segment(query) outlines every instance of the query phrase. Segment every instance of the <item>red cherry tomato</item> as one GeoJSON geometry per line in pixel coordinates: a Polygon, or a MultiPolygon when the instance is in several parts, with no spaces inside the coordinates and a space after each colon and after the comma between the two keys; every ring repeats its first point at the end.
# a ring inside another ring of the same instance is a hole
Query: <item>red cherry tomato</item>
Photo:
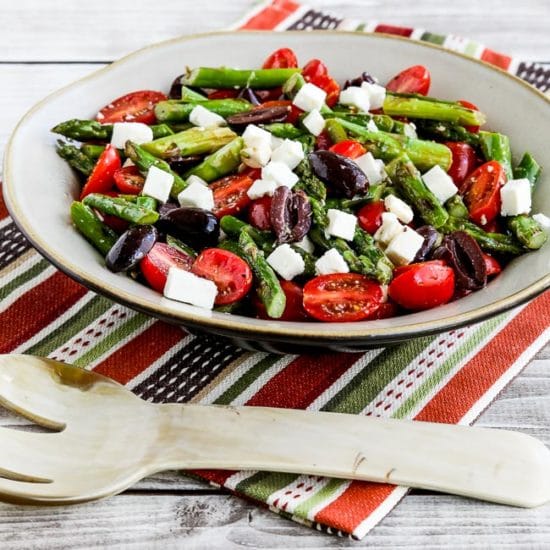
{"type": "Polygon", "coordinates": [[[302,70],[302,76],[307,82],[311,82],[323,76],[328,75],[328,68],[321,60],[317,59],[312,59],[305,64],[302,70]]]}
{"type": "Polygon", "coordinates": [[[261,108],[283,106],[289,106],[290,110],[285,120],[287,123],[295,124],[300,116],[302,115],[303,111],[295,106],[291,101],[287,100],[273,100],[271,101],[267,101],[263,103],[259,106],[261,108]]]}
{"type": "Polygon", "coordinates": [[[139,194],[143,188],[145,179],[141,174],[137,166],[127,166],[115,172],[114,177],[115,185],[122,194],[139,194]]]}
{"type": "Polygon", "coordinates": [[[506,177],[504,169],[500,163],[496,161],[489,161],[478,168],[465,180],[462,187],[464,193],[464,199],[469,211],[471,220],[480,225],[486,225],[494,220],[499,213],[501,208],[500,190],[506,181],[506,177]]]}
{"type": "Polygon", "coordinates": [[[316,137],[315,146],[315,150],[327,150],[331,147],[332,143],[330,136],[327,131],[323,131],[316,137]]]}
{"type": "Polygon", "coordinates": [[[340,87],[336,80],[328,75],[324,75],[310,82],[325,91],[327,95],[325,101],[326,105],[330,107],[334,106],[338,101],[340,93],[340,87]]]}
{"type": "Polygon", "coordinates": [[[154,112],[154,107],[156,103],[167,99],[167,97],[163,92],[145,90],[130,93],[118,98],[100,110],[96,118],[100,123],[131,122],[138,122],[146,124],[153,124],[156,120],[154,112]]]}
{"type": "Polygon", "coordinates": [[[272,199],[268,195],[252,201],[248,209],[248,219],[250,224],[261,230],[270,230],[271,228],[270,212],[272,199]]]}
{"type": "MultiPolygon", "coordinates": [[[[281,317],[276,320],[280,321],[304,321],[308,319],[308,316],[303,306],[303,290],[299,285],[291,281],[281,280],[280,283],[286,297],[286,303],[285,308],[281,317]]],[[[256,309],[257,317],[261,319],[272,319],[268,315],[264,305],[256,295],[254,303],[256,309]]]]}
{"type": "Polygon", "coordinates": [[[391,79],[386,86],[386,89],[392,92],[401,93],[406,93],[427,95],[430,87],[431,79],[430,73],[427,68],[421,65],[415,65],[403,70],[391,79]]]}
{"type": "Polygon", "coordinates": [[[247,167],[239,173],[242,175],[246,175],[254,181],[261,178],[261,168],[255,168],[247,167]]]}
{"type": "MultiPolygon", "coordinates": [[[[458,100],[457,102],[463,106],[470,109],[477,111],[479,111],[479,108],[474,104],[465,100],[458,100]]],[[[480,128],[480,126],[471,125],[469,126],[465,126],[466,130],[467,130],[473,133],[478,133],[480,128]]]]}
{"type": "Polygon", "coordinates": [[[366,150],[361,143],[354,140],[345,140],[340,142],[339,142],[330,147],[329,151],[342,155],[351,159],[355,159],[365,154],[366,150]]]}
{"type": "Polygon", "coordinates": [[[460,189],[462,184],[468,175],[474,170],[477,165],[477,156],[475,151],[469,144],[462,142],[445,142],[445,145],[451,150],[452,156],[452,164],[448,171],[448,175],[452,178],[454,182],[460,189]]]}
{"type": "Polygon", "coordinates": [[[503,270],[499,262],[493,257],[488,254],[482,252],[485,263],[487,275],[488,277],[492,276],[497,275],[503,270]]]}
{"type": "Polygon", "coordinates": [[[307,282],[304,288],[303,304],[306,311],[310,316],[320,321],[333,322],[346,322],[363,320],[373,315],[383,301],[383,294],[381,286],[363,275],[352,273],[338,273],[318,276],[307,282]]]}
{"type": "Polygon", "coordinates": [[[383,201],[373,201],[363,206],[358,212],[358,220],[360,227],[372,235],[375,233],[382,224],[382,215],[385,211],[385,206],[383,201]]]}
{"type": "Polygon", "coordinates": [[[298,61],[296,56],[294,52],[289,48],[280,48],[272,53],[265,61],[262,67],[263,69],[282,68],[298,68],[298,61]]]}
{"type": "Polygon", "coordinates": [[[248,264],[238,256],[229,251],[217,248],[211,248],[202,251],[196,259],[194,263],[191,271],[197,275],[213,281],[216,285],[218,289],[218,294],[215,301],[215,305],[226,305],[237,301],[245,296],[250,290],[252,286],[252,272],[248,264]]]}
{"type": "Polygon", "coordinates": [[[190,272],[193,262],[193,258],[179,250],[164,243],[156,243],[153,247],[140,263],[140,268],[143,275],[146,280],[151,287],[161,293],[163,292],[166,283],[168,272],[171,267],[176,267],[190,272]]]}
{"type": "Polygon", "coordinates": [[[395,317],[399,314],[399,307],[392,301],[388,300],[380,305],[380,306],[368,319],[383,319],[395,317]]]}
{"type": "Polygon", "coordinates": [[[109,144],[101,154],[96,163],[93,170],[88,179],[81,192],[80,201],[89,194],[94,193],[104,193],[112,189],[114,181],[114,173],[121,168],[121,163],[120,156],[116,148],[109,144]]]}
{"type": "Polygon", "coordinates": [[[454,294],[455,278],[453,269],[438,262],[431,261],[411,265],[396,275],[390,284],[388,289],[389,295],[397,304],[406,309],[416,311],[428,309],[450,302],[454,294]]]}
{"type": "Polygon", "coordinates": [[[220,218],[226,215],[234,215],[238,213],[250,204],[251,200],[246,193],[253,183],[252,179],[246,175],[239,174],[225,177],[212,183],[209,187],[213,191],[214,199],[214,207],[213,211],[216,216],[220,218]]]}
{"type": "Polygon", "coordinates": [[[239,94],[241,90],[235,89],[220,89],[209,92],[207,97],[209,100],[214,99],[219,99],[236,98],[239,94]]]}

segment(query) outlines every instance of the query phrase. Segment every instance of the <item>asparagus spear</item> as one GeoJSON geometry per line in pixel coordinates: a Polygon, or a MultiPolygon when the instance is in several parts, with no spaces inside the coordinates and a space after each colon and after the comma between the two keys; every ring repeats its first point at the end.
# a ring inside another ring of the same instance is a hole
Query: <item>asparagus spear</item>
{"type": "Polygon", "coordinates": [[[285,139],[285,138],[295,140],[305,135],[306,133],[290,123],[272,123],[261,126],[266,130],[273,134],[273,136],[280,138],[285,139]]]}
{"type": "Polygon", "coordinates": [[[241,161],[240,157],[240,153],[244,145],[242,137],[236,137],[207,157],[199,164],[186,173],[185,176],[187,178],[191,175],[195,175],[203,179],[204,181],[211,182],[236,170],[241,161]]]}
{"type": "Polygon", "coordinates": [[[446,201],[445,207],[449,215],[457,218],[468,219],[469,217],[469,212],[462,198],[458,193],[446,201]]]}
{"type": "Polygon", "coordinates": [[[136,198],[135,202],[137,206],[144,208],[148,210],[156,211],[158,207],[158,202],[155,198],[147,196],[141,196],[141,195],[136,198]]]}
{"type": "Polygon", "coordinates": [[[195,107],[199,104],[209,110],[225,118],[235,114],[250,111],[254,105],[243,99],[218,99],[208,100],[204,97],[202,100],[190,102],[181,100],[168,100],[157,103],[154,108],[155,114],[158,121],[167,122],[184,122],[189,120],[189,116],[195,107]]]}
{"type": "Polygon", "coordinates": [[[313,224],[323,231],[328,225],[328,218],[327,213],[324,206],[324,201],[318,199],[312,196],[308,196],[312,211],[312,216],[313,224]]]}
{"type": "Polygon", "coordinates": [[[106,255],[118,239],[118,235],[110,228],[100,221],[92,209],[81,202],[74,201],[71,205],[70,214],[73,222],[75,226],[92,245],[104,256],[106,255]]]}
{"type": "Polygon", "coordinates": [[[250,266],[257,280],[257,290],[258,296],[264,305],[269,316],[273,318],[279,318],[283,314],[286,304],[286,296],[275,273],[264,257],[263,253],[258,247],[247,231],[242,231],[239,237],[239,245],[243,252],[245,259],[250,266]]]}
{"type": "Polygon", "coordinates": [[[166,242],[169,246],[178,250],[194,258],[197,256],[196,251],[182,241],[170,235],[166,235],[166,242]]]}
{"type": "Polygon", "coordinates": [[[251,225],[244,222],[238,218],[227,214],[220,219],[220,227],[229,237],[238,238],[242,231],[246,231],[258,246],[265,252],[271,252],[274,245],[274,241],[271,232],[259,230],[251,225]]]}
{"type": "Polygon", "coordinates": [[[176,132],[168,125],[163,123],[159,124],[150,126],[153,133],[153,139],[157,139],[172,135],[176,132]]]}
{"type": "Polygon", "coordinates": [[[57,154],[62,158],[67,161],[70,166],[85,176],[89,176],[94,168],[95,162],[86,155],[77,147],[70,144],[66,144],[59,140],[56,149],[57,154]]]}
{"type": "Polygon", "coordinates": [[[111,197],[101,194],[93,193],[86,196],[83,201],[83,204],[96,209],[107,214],[114,215],[120,218],[136,224],[154,224],[158,219],[159,215],[156,211],[148,209],[126,200],[118,197],[111,197]]]}
{"type": "Polygon", "coordinates": [[[200,102],[208,100],[208,98],[202,94],[186,86],[182,86],[181,96],[181,100],[187,102],[200,102]]]}
{"type": "Polygon", "coordinates": [[[387,165],[386,169],[392,181],[397,187],[399,192],[406,200],[418,213],[425,223],[434,226],[437,230],[444,225],[449,216],[436,197],[428,188],[423,181],[420,173],[407,155],[402,154],[387,165]]]}
{"type": "Polygon", "coordinates": [[[529,250],[535,250],[541,248],[548,239],[548,235],[542,226],[532,217],[528,215],[519,215],[511,217],[507,221],[508,227],[520,242],[529,250]]]}
{"type": "Polygon", "coordinates": [[[355,210],[355,209],[371,202],[377,201],[381,200],[386,188],[386,183],[379,183],[381,184],[372,185],[368,188],[367,193],[363,196],[350,199],[342,198],[331,198],[326,201],[326,207],[350,212],[355,210]]]}
{"type": "Polygon", "coordinates": [[[325,129],[328,133],[332,142],[337,143],[347,140],[348,138],[347,134],[344,128],[338,120],[333,118],[331,118],[326,121],[325,125],[325,129]]]}
{"type": "Polygon", "coordinates": [[[451,122],[465,126],[470,125],[481,125],[485,123],[486,119],[485,115],[479,111],[467,108],[458,103],[441,100],[417,95],[389,93],[386,96],[383,107],[384,113],[391,116],[405,116],[409,118],[417,118],[451,122]]]}
{"type": "Polygon", "coordinates": [[[300,72],[300,69],[294,68],[266,69],[245,70],[228,68],[223,67],[219,68],[199,67],[188,72],[182,79],[182,84],[186,86],[191,86],[203,88],[243,88],[264,89],[282,86],[292,75],[300,72]]]}
{"type": "Polygon", "coordinates": [[[80,149],[86,156],[92,160],[96,161],[103,152],[105,150],[105,146],[101,145],[91,144],[83,144],[80,149]]]}
{"type": "Polygon", "coordinates": [[[354,236],[353,243],[359,254],[365,266],[370,266],[371,271],[366,274],[377,279],[380,283],[385,284],[389,283],[393,276],[393,264],[385,254],[376,244],[374,240],[370,234],[357,226],[354,236]]]}
{"type": "Polygon", "coordinates": [[[112,125],[103,125],[96,121],[92,120],[71,119],[60,123],[54,127],[51,131],[68,138],[80,141],[97,140],[109,140],[112,133],[112,125]]]}
{"type": "Polygon", "coordinates": [[[370,121],[374,122],[378,130],[390,133],[402,134],[406,134],[407,124],[393,119],[389,116],[385,115],[373,115],[366,113],[357,113],[347,108],[337,107],[334,108],[333,113],[329,113],[325,114],[325,117],[334,116],[366,128],[370,121]]]}
{"type": "Polygon", "coordinates": [[[326,197],[326,188],[324,184],[313,172],[308,159],[304,158],[296,168],[295,173],[300,177],[300,181],[296,184],[295,188],[305,191],[307,195],[319,201],[324,201],[326,197]]]}
{"type": "Polygon", "coordinates": [[[315,276],[316,272],[315,267],[316,258],[314,256],[298,246],[291,244],[291,248],[302,257],[305,266],[303,274],[300,276],[303,277],[310,278],[315,276]]]}
{"type": "Polygon", "coordinates": [[[480,147],[484,157],[488,161],[494,160],[501,164],[505,171],[507,179],[513,179],[512,164],[512,157],[509,139],[506,135],[494,132],[479,131],[480,147]]]}
{"type": "Polygon", "coordinates": [[[526,152],[523,156],[520,162],[516,167],[514,171],[514,179],[528,178],[531,183],[532,187],[536,184],[539,178],[542,171],[541,167],[530,153],[526,152]]]}
{"type": "Polygon", "coordinates": [[[440,121],[417,119],[415,123],[419,135],[425,138],[434,139],[440,141],[458,141],[465,142],[474,147],[477,147],[479,143],[479,135],[469,131],[462,126],[448,122],[440,121]]]}

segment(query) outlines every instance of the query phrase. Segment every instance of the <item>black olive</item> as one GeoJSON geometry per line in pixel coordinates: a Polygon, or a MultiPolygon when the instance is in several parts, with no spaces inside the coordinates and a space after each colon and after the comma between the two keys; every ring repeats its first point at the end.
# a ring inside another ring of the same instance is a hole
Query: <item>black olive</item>
{"type": "Polygon", "coordinates": [[[424,238],[424,242],[414,258],[413,262],[422,262],[428,259],[435,248],[441,244],[442,239],[441,235],[433,226],[425,225],[416,229],[416,232],[424,238]]]}
{"type": "Polygon", "coordinates": [[[226,119],[228,124],[232,126],[245,126],[249,124],[258,124],[284,121],[290,111],[290,106],[274,106],[272,107],[264,107],[256,108],[250,111],[236,114],[230,116],[226,119]]]}
{"type": "Polygon", "coordinates": [[[344,84],[343,89],[345,89],[351,86],[357,87],[361,86],[364,81],[371,84],[375,84],[376,80],[367,72],[363,72],[359,77],[350,80],[346,80],[344,84]]]}
{"type": "Polygon", "coordinates": [[[170,234],[188,244],[193,248],[201,249],[217,245],[219,237],[219,222],[216,216],[212,212],[198,208],[184,207],[175,207],[164,211],[160,210],[160,216],[157,225],[160,231],[170,234]]]}
{"type": "Polygon", "coordinates": [[[159,234],[153,225],[137,225],[131,227],[123,233],[109,251],[106,257],[106,265],[111,271],[116,272],[127,271],[137,266],[142,259],[147,255],[156,242],[159,234]]]}
{"type": "Polygon", "coordinates": [[[365,174],[352,160],[342,155],[330,151],[320,150],[309,154],[308,158],[312,169],[316,176],[325,183],[330,185],[340,194],[348,198],[351,198],[358,194],[363,194],[367,189],[369,183],[365,174]]]}
{"type": "Polygon", "coordinates": [[[185,74],[180,74],[182,75],[177,76],[172,83],[168,95],[169,99],[181,99],[182,97],[182,85],[181,80],[184,75],[185,74]]]}
{"type": "Polygon", "coordinates": [[[287,186],[281,186],[276,189],[273,195],[270,210],[270,219],[273,230],[277,236],[277,243],[299,242],[308,233],[311,226],[311,205],[306,194],[302,191],[292,192],[287,186]]]}
{"type": "Polygon", "coordinates": [[[187,156],[176,155],[165,159],[169,164],[171,169],[175,171],[181,175],[186,172],[192,167],[197,164],[201,162],[204,158],[199,155],[191,155],[187,156]]]}

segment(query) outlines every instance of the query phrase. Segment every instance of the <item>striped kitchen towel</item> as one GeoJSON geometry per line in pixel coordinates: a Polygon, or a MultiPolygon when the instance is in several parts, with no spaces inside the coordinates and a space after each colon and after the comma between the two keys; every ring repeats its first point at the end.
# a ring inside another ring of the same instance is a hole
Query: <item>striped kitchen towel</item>
{"type": "MultiPolygon", "coordinates": [[[[89,291],[56,270],[35,252],[17,229],[0,200],[0,353],[19,352],[46,356],[96,370],[123,383],[140,396],[154,402],[184,402],[285,407],[464,424],[470,424],[549,339],[550,292],[545,293],[533,301],[483,323],[363,353],[310,356],[281,356],[243,351],[216,337],[187,335],[179,329],[125,308],[89,291]]],[[[407,488],[371,483],[252,471],[196,471],[192,474],[265,505],[279,514],[315,528],[360,539],[388,513],[407,492],[407,488]]],[[[424,32],[370,24],[363,26],[283,0],[259,8],[242,22],[243,28],[356,28],[397,32],[434,41],[436,37],[424,32]]],[[[506,58],[517,73],[522,64],[488,50],[475,49],[462,40],[467,51],[504,65],[506,58]]],[[[524,78],[548,88],[548,70],[524,63],[524,78]],[[546,80],[536,80],[543,69],[546,80]]],[[[437,37],[440,43],[456,46],[460,41],[437,37]]]]}

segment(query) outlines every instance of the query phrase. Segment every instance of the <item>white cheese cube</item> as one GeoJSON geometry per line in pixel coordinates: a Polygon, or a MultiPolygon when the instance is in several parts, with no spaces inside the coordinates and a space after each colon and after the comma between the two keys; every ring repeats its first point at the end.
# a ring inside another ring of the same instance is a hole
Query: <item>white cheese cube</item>
{"type": "Polygon", "coordinates": [[[379,243],[384,246],[389,244],[395,237],[404,231],[404,226],[399,221],[396,215],[390,212],[385,212],[381,214],[382,224],[375,233],[373,237],[379,243]]]}
{"type": "Polygon", "coordinates": [[[422,179],[429,190],[433,193],[440,203],[445,203],[450,198],[457,194],[458,190],[452,179],[439,165],[436,165],[422,175],[422,179]]]}
{"type": "Polygon", "coordinates": [[[134,162],[129,158],[127,158],[123,164],[122,167],[124,168],[132,166],[135,166],[134,162]]]}
{"type": "Polygon", "coordinates": [[[303,273],[305,269],[305,264],[301,255],[291,248],[290,244],[283,244],[275,248],[271,254],[267,258],[268,263],[284,280],[291,280],[295,277],[303,273]]]}
{"type": "Polygon", "coordinates": [[[414,215],[413,211],[409,205],[399,198],[394,195],[389,195],[384,199],[384,203],[386,210],[396,215],[396,216],[402,223],[406,224],[410,223],[413,219],[414,215]]]}
{"type": "Polygon", "coordinates": [[[205,128],[225,126],[226,122],[224,118],[217,114],[207,109],[201,105],[196,105],[193,109],[189,115],[189,120],[193,125],[205,128]]]}
{"type": "Polygon", "coordinates": [[[315,110],[320,110],[323,106],[327,95],[325,91],[311,83],[305,83],[295,96],[292,103],[301,110],[308,112],[315,110]]]}
{"type": "Polygon", "coordinates": [[[145,124],[128,122],[118,122],[113,124],[113,128],[110,143],[118,149],[123,149],[127,141],[131,141],[137,144],[145,143],[153,140],[153,133],[150,127],[145,124]]]}
{"type": "Polygon", "coordinates": [[[325,126],[325,121],[323,117],[318,110],[312,110],[308,115],[303,118],[302,122],[308,131],[315,136],[320,135],[323,130],[325,126]]]}
{"type": "Polygon", "coordinates": [[[186,183],[190,185],[194,183],[200,184],[204,186],[208,186],[208,183],[204,180],[198,176],[194,175],[190,175],[186,180],[186,183]]]}
{"type": "Polygon", "coordinates": [[[156,199],[163,203],[168,200],[174,180],[174,176],[171,174],[160,169],[155,166],[151,166],[148,171],[147,174],[142,191],[142,194],[156,199]]]}
{"type": "Polygon", "coordinates": [[[246,147],[241,150],[240,156],[243,163],[253,168],[260,168],[266,165],[270,160],[272,152],[271,146],[268,144],[263,144],[256,146],[246,147]]]}
{"type": "Polygon", "coordinates": [[[385,250],[385,252],[389,259],[397,266],[406,265],[411,263],[423,244],[424,238],[415,231],[408,227],[405,227],[404,231],[393,238],[385,250]]]}
{"type": "Polygon", "coordinates": [[[417,139],[418,137],[416,129],[416,125],[413,123],[406,123],[404,127],[404,135],[410,138],[417,139]]]}
{"type": "Polygon", "coordinates": [[[248,197],[252,200],[260,198],[264,196],[272,196],[278,186],[276,182],[272,180],[259,179],[254,181],[254,182],[247,192],[248,197]]]}
{"type": "Polygon", "coordinates": [[[201,183],[194,181],[178,194],[178,200],[181,206],[193,207],[211,211],[214,207],[214,198],[212,190],[208,187],[201,183]]]}
{"type": "Polygon", "coordinates": [[[271,146],[272,150],[274,150],[280,146],[285,140],[281,138],[279,138],[271,134],[271,146]]]}
{"type": "Polygon", "coordinates": [[[284,163],[292,170],[297,167],[304,157],[304,151],[302,146],[299,142],[287,139],[285,139],[277,148],[272,151],[271,160],[284,163]]]}
{"type": "Polygon", "coordinates": [[[270,161],[262,170],[262,179],[272,180],[276,182],[277,186],[285,186],[291,188],[297,183],[299,179],[297,175],[293,173],[287,165],[281,162],[270,161]]]}
{"type": "Polygon", "coordinates": [[[383,162],[373,157],[372,153],[369,152],[353,160],[365,174],[370,184],[374,185],[385,179],[386,175],[383,162]]]}
{"type": "Polygon", "coordinates": [[[272,137],[273,137],[271,133],[253,124],[249,124],[246,128],[242,135],[243,140],[246,147],[252,147],[267,146],[271,147],[272,137]]]}
{"type": "Polygon", "coordinates": [[[374,121],[373,119],[369,120],[366,126],[367,130],[371,132],[378,132],[379,130],[379,129],[374,121]]]}
{"type": "Polygon", "coordinates": [[[523,179],[510,180],[500,189],[501,205],[501,216],[512,216],[522,214],[528,214],[531,209],[531,184],[527,178],[521,178],[523,179]]]}
{"type": "Polygon", "coordinates": [[[373,84],[366,82],[362,82],[361,88],[365,90],[368,94],[370,103],[370,109],[378,109],[383,107],[386,94],[386,89],[378,84],[373,84]]]}
{"type": "Polygon", "coordinates": [[[359,111],[368,112],[371,107],[369,96],[369,94],[366,90],[361,87],[350,86],[346,89],[341,91],[339,98],[339,103],[356,107],[359,111]]]}
{"type": "Polygon", "coordinates": [[[330,249],[315,262],[316,275],[324,275],[336,273],[349,273],[349,267],[340,253],[335,249],[330,249]]]}
{"type": "Polygon", "coordinates": [[[171,267],[168,272],[167,280],[164,289],[163,293],[165,297],[174,300],[209,309],[212,309],[218,292],[216,285],[213,281],[199,277],[190,272],[175,267],[171,267]]]}
{"type": "Polygon", "coordinates": [[[547,216],[541,213],[540,213],[532,215],[533,219],[539,223],[546,232],[550,232],[550,217],[547,216]]]}
{"type": "Polygon", "coordinates": [[[336,209],[328,209],[327,213],[328,221],[326,232],[330,235],[347,240],[353,240],[357,222],[356,216],[336,209]]]}
{"type": "Polygon", "coordinates": [[[315,251],[315,247],[313,243],[306,234],[301,241],[294,243],[296,247],[297,246],[307,252],[311,254],[315,251]]]}

